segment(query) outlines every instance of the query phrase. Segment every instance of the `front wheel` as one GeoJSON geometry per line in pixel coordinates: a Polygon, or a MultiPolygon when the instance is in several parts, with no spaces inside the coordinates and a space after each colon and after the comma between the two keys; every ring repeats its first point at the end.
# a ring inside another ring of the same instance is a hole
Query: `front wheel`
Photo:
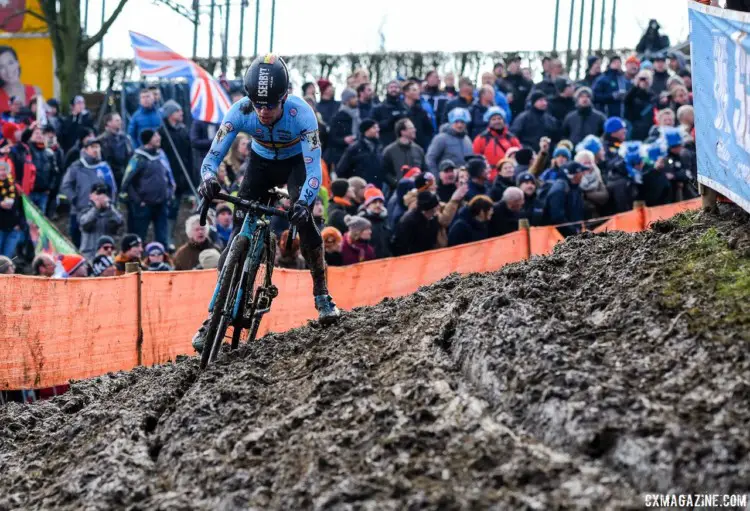
{"type": "Polygon", "coordinates": [[[233,306],[239,286],[243,269],[242,264],[248,247],[248,239],[243,236],[236,236],[231,245],[220,276],[220,285],[206,333],[204,345],[201,355],[200,369],[205,369],[209,362],[215,359],[221,346],[226,331],[230,323],[233,306]],[[230,305],[228,314],[224,313],[228,300],[230,305]]]}

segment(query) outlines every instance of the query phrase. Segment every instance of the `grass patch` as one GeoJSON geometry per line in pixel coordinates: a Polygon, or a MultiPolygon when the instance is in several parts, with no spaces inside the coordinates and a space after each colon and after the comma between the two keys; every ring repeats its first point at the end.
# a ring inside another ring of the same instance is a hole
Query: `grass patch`
{"type": "Polygon", "coordinates": [[[691,226],[697,223],[699,219],[701,214],[700,210],[689,210],[674,216],[671,220],[675,225],[681,228],[686,228],[691,226]]]}

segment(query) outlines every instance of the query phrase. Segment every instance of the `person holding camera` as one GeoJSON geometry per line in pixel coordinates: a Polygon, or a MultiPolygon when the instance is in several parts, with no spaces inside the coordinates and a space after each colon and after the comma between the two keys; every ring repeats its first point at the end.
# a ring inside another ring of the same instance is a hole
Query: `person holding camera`
{"type": "Polygon", "coordinates": [[[123,217],[113,206],[110,199],[107,186],[102,183],[95,183],[91,188],[91,192],[89,196],[89,205],[79,213],[78,219],[82,234],[80,251],[87,260],[91,260],[96,256],[98,239],[103,236],[115,236],[123,224],[123,217]]]}

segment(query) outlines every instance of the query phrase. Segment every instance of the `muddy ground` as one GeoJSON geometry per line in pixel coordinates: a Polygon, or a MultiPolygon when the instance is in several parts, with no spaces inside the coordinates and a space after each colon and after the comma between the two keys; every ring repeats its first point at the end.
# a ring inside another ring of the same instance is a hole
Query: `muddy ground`
{"type": "Polygon", "coordinates": [[[0,509],[540,509],[644,509],[644,493],[750,493],[750,321],[746,307],[750,296],[750,228],[747,215],[732,207],[716,215],[688,214],[639,234],[582,235],[559,245],[552,256],[509,266],[491,275],[452,276],[413,295],[348,313],[339,325],[325,330],[314,324],[246,346],[199,374],[195,358],[76,383],[66,395],[34,405],[9,404],[0,410],[0,509]]]}

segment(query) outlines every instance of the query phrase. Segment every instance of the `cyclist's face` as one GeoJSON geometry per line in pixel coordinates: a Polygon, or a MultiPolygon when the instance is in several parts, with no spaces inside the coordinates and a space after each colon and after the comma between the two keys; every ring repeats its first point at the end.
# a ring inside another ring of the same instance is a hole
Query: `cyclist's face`
{"type": "Polygon", "coordinates": [[[282,105],[280,102],[279,104],[271,107],[266,106],[252,105],[261,123],[265,125],[269,125],[274,123],[281,117],[282,111],[282,105]]]}

